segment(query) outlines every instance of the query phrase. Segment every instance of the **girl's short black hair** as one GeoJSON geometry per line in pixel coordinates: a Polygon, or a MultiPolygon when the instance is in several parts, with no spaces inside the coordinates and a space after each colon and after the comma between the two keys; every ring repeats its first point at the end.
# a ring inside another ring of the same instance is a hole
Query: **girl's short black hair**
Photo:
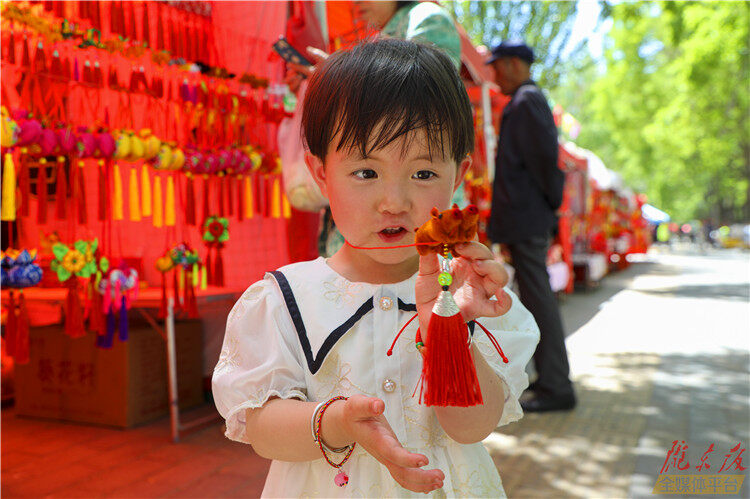
{"type": "Polygon", "coordinates": [[[458,165],[474,148],[474,133],[471,107],[466,90],[454,65],[442,51],[431,46],[397,39],[382,39],[360,44],[348,51],[335,52],[316,70],[310,80],[304,102],[302,121],[302,130],[307,147],[312,154],[324,161],[332,141],[338,136],[337,150],[358,148],[364,158],[373,151],[382,149],[405,134],[410,141],[409,133],[421,129],[426,133],[428,149],[431,156],[437,152],[444,158],[453,158],[458,165]]]}

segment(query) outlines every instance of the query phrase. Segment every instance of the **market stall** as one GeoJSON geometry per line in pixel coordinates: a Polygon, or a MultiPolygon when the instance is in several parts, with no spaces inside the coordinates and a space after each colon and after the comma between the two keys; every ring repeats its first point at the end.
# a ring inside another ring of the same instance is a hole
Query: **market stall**
{"type": "Polygon", "coordinates": [[[169,318],[172,307],[178,332],[182,321],[201,320],[202,354],[197,371],[209,376],[218,355],[226,314],[240,292],[266,272],[290,262],[295,246],[289,244],[289,220],[294,214],[284,193],[276,128],[295,106],[281,83],[285,63],[271,52],[271,44],[287,30],[291,8],[288,2],[66,2],[7,2],[2,5],[3,304],[8,355],[36,376],[51,361],[34,348],[32,328],[52,325],[47,334],[64,335],[73,345],[83,342],[105,353],[96,355],[99,363],[129,340],[128,327],[144,308],[158,329],[170,329],[169,319],[162,327],[153,318],[169,318]]]}

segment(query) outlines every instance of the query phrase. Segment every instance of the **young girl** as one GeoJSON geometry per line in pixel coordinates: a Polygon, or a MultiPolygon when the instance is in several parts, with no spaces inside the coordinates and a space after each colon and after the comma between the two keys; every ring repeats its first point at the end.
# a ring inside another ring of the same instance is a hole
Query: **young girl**
{"type": "Polygon", "coordinates": [[[425,345],[432,307],[441,290],[437,278],[440,271],[438,255],[419,256],[414,246],[414,230],[429,219],[431,208],[446,209],[468,166],[473,145],[472,115],[467,94],[451,61],[437,49],[407,41],[384,39],[332,55],[312,76],[304,106],[303,129],[309,152],[305,159],[314,178],[330,202],[333,216],[347,242],[333,257],[284,266],[248,288],[229,314],[223,349],[212,380],[217,409],[225,417],[227,438],[251,444],[258,454],[273,460],[262,495],[270,497],[407,497],[422,493],[453,497],[504,496],[500,477],[481,441],[496,428],[523,416],[517,399],[528,384],[524,368],[534,351],[540,333],[531,315],[504,286],[508,277],[487,248],[475,241],[456,247],[451,290],[465,321],[478,320],[496,336],[508,358],[505,364],[485,334],[474,326],[471,347],[484,404],[471,407],[427,407],[412,395],[420,379],[423,358],[414,343],[418,327],[425,345]],[[391,356],[386,355],[394,336],[416,311],[419,315],[397,340],[391,356]],[[338,464],[348,456],[341,473],[328,463],[338,464]]]}

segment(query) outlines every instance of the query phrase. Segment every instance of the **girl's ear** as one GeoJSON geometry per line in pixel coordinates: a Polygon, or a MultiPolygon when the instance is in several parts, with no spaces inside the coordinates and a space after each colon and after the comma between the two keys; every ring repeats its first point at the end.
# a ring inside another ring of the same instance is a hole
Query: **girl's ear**
{"type": "Polygon", "coordinates": [[[458,188],[461,183],[464,179],[468,170],[472,163],[472,159],[470,155],[467,155],[464,160],[463,159],[458,168],[457,175],[455,179],[453,190],[454,194],[458,188]]]}
{"type": "Polygon", "coordinates": [[[313,179],[320,189],[324,197],[328,199],[326,184],[325,166],[322,160],[308,151],[306,151],[304,155],[305,163],[313,179]]]}

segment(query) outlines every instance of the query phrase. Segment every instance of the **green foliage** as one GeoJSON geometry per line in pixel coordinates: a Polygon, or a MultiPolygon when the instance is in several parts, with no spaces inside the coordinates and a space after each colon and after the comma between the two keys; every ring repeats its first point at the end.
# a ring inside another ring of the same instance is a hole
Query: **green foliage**
{"type": "MultiPolygon", "coordinates": [[[[636,2],[611,5],[612,28],[602,68],[584,59],[578,62],[579,73],[565,75],[554,97],[583,124],[578,143],[599,155],[608,167],[620,172],[633,188],[647,193],[651,202],[669,212],[678,220],[710,217],[721,223],[750,219],[750,127],[748,123],[750,86],[750,2],[636,2]]],[[[575,63],[568,61],[565,66],[572,67],[575,63]]]]}
{"type": "Polygon", "coordinates": [[[461,23],[475,45],[484,45],[490,48],[504,40],[513,39],[521,39],[534,48],[539,63],[532,66],[532,76],[545,89],[554,89],[559,81],[562,69],[563,51],[570,37],[577,6],[576,2],[554,2],[520,1],[515,0],[502,2],[484,1],[447,1],[441,2],[457,21],[461,23]]]}

